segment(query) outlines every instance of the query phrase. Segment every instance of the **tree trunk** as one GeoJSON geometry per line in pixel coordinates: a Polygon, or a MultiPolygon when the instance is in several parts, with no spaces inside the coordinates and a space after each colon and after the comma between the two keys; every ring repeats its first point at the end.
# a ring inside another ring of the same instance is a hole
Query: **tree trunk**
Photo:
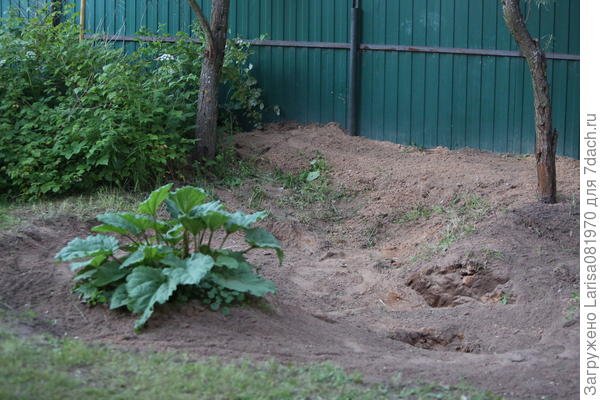
{"type": "Polygon", "coordinates": [[[536,138],[535,154],[537,163],[538,193],[541,203],[556,203],[556,165],[555,167],[557,133],[552,127],[552,108],[547,75],[547,66],[544,53],[540,46],[539,41],[533,39],[528,30],[520,8],[520,0],[502,0],[503,11],[506,24],[518,45],[529,66],[533,86],[536,138]]]}
{"type": "Polygon", "coordinates": [[[223,65],[228,26],[228,16],[230,4],[230,0],[213,0],[210,33],[212,37],[212,44],[207,45],[200,78],[200,84],[196,122],[196,134],[197,144],[194,159],[199,160],[205,158],[213,160],[216,154],[217,138],[218,106],[220,73],[223,65]]]}
{"type": "Polygon", "coordinates": [[[57,26],[62,22],[63,2],[62,0],[56,0],[51,3],[51,11],[53,15],[53,26],[57,26]]]}

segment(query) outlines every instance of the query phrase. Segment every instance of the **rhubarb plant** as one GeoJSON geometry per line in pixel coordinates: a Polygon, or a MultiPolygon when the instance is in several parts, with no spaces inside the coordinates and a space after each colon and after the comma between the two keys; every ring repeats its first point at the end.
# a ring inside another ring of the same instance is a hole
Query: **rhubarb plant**
{"type": "Polygon", "coordinates": [[[70,263],[70,269],[74,272],[75,290],[83,300],[91,305],[105,303],[112,309],[125,308],[139,316],[135,324],[136,331],[140,330],[151,316],[156,306],[176,299],[183,300],[198,298],[215,310],[221,309],[227,311],[229,306],[243,301],[250,297],[262,297],[276,291],[274,283],[260,276],[245,256],[254,249],[269,249],[274,251],[281,265],[283,254],[280,242],[268,231],[255,225],[268,215],[263,211],[250,214],[227,211],[221,201],[210,201],[206,192],[200,188],[188,186],[174,190],[171,183],[154,191],[139,206],[136,213],[107,213],[96,216],[100,224],[92,228],[93,234],[85,238],[76,238],[69,242],[55,257],[57,261],[70,263]],[[244,238],[244,248],[235,248],[227,243],[234,234],[244,238]]]}

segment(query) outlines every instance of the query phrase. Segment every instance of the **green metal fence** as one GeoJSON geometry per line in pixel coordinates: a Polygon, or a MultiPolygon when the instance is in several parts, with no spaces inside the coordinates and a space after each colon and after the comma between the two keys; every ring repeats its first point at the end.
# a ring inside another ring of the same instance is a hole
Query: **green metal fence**
{"type": "MultiPolygon", "coordinates": [[[[358,133],[369,138],[428,147],[445,146],[452,148],[471,147],[500,152],[529,153],[533,151],[535,139],[532,92],[528,69],[523,59],[516,56],[516,45],[505,28],[499,0],[362,0],[360,5],[362,11],[358,133]]],[[[352,0],[232,0],[230,36],[253,40],[264,34],[267,39],[256,46],[252,62],[268,105],[278,107],[281,115],[269,114],[270,119],[294,120],[304,123],[336,121],[345,127],[347,110],[350,13],[352,0]]],[[[549,54],[549,71],[554,109],[554,122],[559,132],[558,154],[579,158],[579,0],[556,0],[544,7],[527,10],[529,28],[536,37],[540,37],[549,54]]],[[[194,17],[184,0],[88,0],[87,21],[89,31],[131,36],[143,26],[156,31],[161,25],[167,32],[188,31],[194,17]]],[[[30,6],[38,1],[0,0],[0,14],[11,5],[30,6]]],[[[208,9],[211,0],[201,0],[202,5],[208,9]]]]}

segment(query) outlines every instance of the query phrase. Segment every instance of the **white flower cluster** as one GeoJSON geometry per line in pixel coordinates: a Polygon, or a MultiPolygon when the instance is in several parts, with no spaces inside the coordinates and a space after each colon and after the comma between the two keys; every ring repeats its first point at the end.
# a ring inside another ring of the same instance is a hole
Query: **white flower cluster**
{"type": "Polygon", "coordinates": [[[165,54],[167,53],[163,54],[156,59],[158,61],[172,61],[176,60],[175,56],[174,56],[170,54],[165,54]]]}
{"type": "Polygon", "coordinates": [[[26,57],[29,59],[35,59],[36,55],[37,54],[33,51],[27,51],[26,53],[26,57]]]}
{"type": "Polygon", "coordinates": [[[0,59],[0,67],[4,66],[6,64],[6,60],[4,59],[0,59]]]}

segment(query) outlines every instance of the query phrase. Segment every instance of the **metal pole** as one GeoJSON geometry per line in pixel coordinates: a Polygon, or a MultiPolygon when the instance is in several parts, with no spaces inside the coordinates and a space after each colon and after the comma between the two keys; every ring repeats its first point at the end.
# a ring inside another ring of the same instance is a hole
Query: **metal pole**
{"type": "Polygon", "coordinates": [[[84,39],[85,27],[86,4],[86,0],[81,0],[80,3],[80,34],[79,38],[81,42],[84,39]]]}
{"type": "Polygon", "coordinates": [[[348,86],[347,132],[354,137],[358,132],[358,97],[359,73],[360,51],[360,19],[361,15],[360,0],[352,0],[350,35],[350,44],[348,86]]]}

